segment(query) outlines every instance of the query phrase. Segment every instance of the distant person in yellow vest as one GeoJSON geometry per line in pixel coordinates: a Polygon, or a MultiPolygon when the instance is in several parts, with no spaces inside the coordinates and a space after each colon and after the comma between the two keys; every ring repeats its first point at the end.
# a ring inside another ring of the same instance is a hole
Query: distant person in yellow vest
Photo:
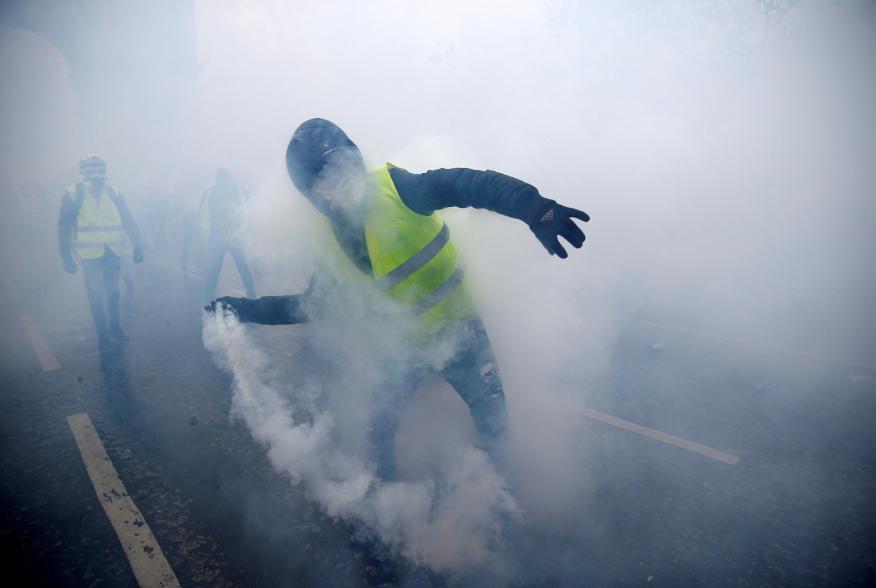
{"type": "MultiPolygon", "coordinates": [[[[588,222],[589,215],[541,196],[535,187],[502,173],[461,168],[431,170],[425,173],[411,173],[388,162],[369,173],[358,148],[340,128],[325,119],[311,119],[301,124],[291,138],[286,154],[287,169],[294,186],[329,220],[337,245],[350,262],[351,271],[359,271],[398,305],[399,317],[424,337],[415,343],[440,355],[445,341],[457,342],[455,353],[437,371],[467,404],[478,433],[479,444],[500,464],[507,429],[505,395],[491,344],[468,291],[449,229],[437,211],[449,207],[471,207],[485,209],[525,222],[549,253],[564,259],[568,256],[558,237],[580,249],[586,236],[572,219],[588,222]]],[[[224,297],[213,302],[206,310],[229,309],[242,321],[265,324],[293,324],[307,321],[315,297],[321,296],[318,275],[315,284],[302,294],[251,299],[224,297]]],[[[394,439],[405,400],[427,374],[417,366],[393,366],[389,373],[398,374],[399,402],[377,414],[371,428],[377,475],[385,479],[395,478],[394,439]]]]}
{"type": "Polygon", "coordinates": [[[133,245],[133,258],[136,263],[143,262],[144,256],[139,230],[119,190],[107,184],[106,163],[97,155],[89,155],[80,160],[80,171],[84,179],[74,186],[67,188],[63,196],[58,227],[59,246],[64,270],[73,275],[77,270],[74,252],[82,267],[91,311],[95,324],[100,350],[108,349],[114,341],[123,344],[127,339],[119,324],[119,288],[121,256],[128,253],[128,239],[133,245]]]}

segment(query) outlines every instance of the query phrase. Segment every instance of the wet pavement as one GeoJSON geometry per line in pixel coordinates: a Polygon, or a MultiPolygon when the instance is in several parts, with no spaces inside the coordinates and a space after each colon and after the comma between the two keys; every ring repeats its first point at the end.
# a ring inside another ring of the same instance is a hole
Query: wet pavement
{"type": "MultiPolygon", "coordinates": [[[[134,270],[137,291],[123,307],[129,342],[124,348],[98,354],[84,298],[77,294],[61,307],[7,290],[0,313],[5,329],[0,350],[0,540],[7,576],[21,578],[17,585],[133,586],[137,584],[121,546],[100,506],[65,418],[83,411],[90,416],[122,481],[148,522],[182,586],[311,586],[454,585],[453,580],[415,571],[405,562],[380,561],[350,543],[350,526],[324,516],[301,489],[274,472],[242,423],[230,417],[230,381],[202,347],[200,314],[202,282],[198,274],[181,272],[172,256],[152,251],[148,261],[134,270]],[[34,316],[61,368],[43,371],[19,316],[25,311],[34,316]]],[[[570,500],[577,508],[527,530],[514,547],[521,572],[514,586],[876,586],[876,371],[869,365],[790,355],[781,364],[797,364],[793,371],[765,362],[756,348],[740,355],[738,344],[633,321],[623,321],[614,353],[613,380],[592,398],[592,409],[739,455],[743,460],[733,467],[602,423],[583,422],[580,443],[581,467],[589,470],[588,485],[570,500]]],[[[283,336],[294,341],[294,327],[283,336]]]]}

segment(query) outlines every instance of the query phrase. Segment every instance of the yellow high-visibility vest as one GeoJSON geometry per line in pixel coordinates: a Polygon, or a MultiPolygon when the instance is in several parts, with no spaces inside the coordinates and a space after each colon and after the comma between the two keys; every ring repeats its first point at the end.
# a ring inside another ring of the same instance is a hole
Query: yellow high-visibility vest
{"type": "MultiPolygon", "coordinates": [[[[84,195],[77,217],[76,228],[73,241],[73,247],[80,259],[95,259],[103,256],[106,248],[120,256],[128,252],[127,241],[120,214],[110,192],[113,188],[103,187],[98,199],[86,185],[82,185],[84,195]]],[[[75,202],[76,194],[76,187],[70,187],[68,192],[75,202]]]]}
{"type": "Polygon", "coordinates": [[[427,216],[415,212],[404,204],[390,175],[392,164],[386,163],[372,173],[372,181],[374,192],[368,203],[364,219],[366,243],[376,284],[393,298],[411,309],[421,325],[431,327],[439,326],[453,320],[472,318],[475,314],[475,306],[464,284],[464,276],[458,262],[458,252],[449,237],[449,230],[437,211],[427,216]]]}

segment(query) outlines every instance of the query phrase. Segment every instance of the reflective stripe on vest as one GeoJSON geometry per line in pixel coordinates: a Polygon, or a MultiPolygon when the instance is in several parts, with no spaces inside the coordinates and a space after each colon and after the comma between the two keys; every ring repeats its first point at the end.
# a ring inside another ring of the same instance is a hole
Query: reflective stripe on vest
{"type": "Polygon", "coordinates": [[[434,324],[457,318],[469,318],[474,315],[474,306],[463,285],[463,274],[458,265],[458,254],[449,236],[449,231],[439,214],[421,215],[408,208],[401,199],[389,173],[392,164],[386,164],[373,173],[374,194],[365,213],[365,230],[367,247],[377,285],[393,298],[409,307],[427,322],[434,324]]]}
{"type": "Polygon", "coordinates": [[[449,230],[446,224],[444,224],[438,234],[424,247],[407,260],[390,272],[378,280],[378,285],[381,289],[390,290],[434,258],[439,252],[449,241],[449,230]]]}
{"type": "Polygon", "coordinates": [[[108,241],[81,241],[77,240],[74,245],[78,248],[85,248],[100,247],[104,245],[120,247],[124,247],[126,243],[124,240],[108,241]]]}
{"type": "Polygon", "coordinates": [[[431,293],[416,303],[414,309],[416,315],[421,315],[433,308],[452,293],[457,288],[462,285],[464,278],[464,274],[462,270],[458,270],[453,274],[444,283],[431,293]]]}
{"type": "Polygon", "coordinates": [[[97,226],[81,227],[77,227],[77,233],[90,232],[120,231],[124,230],[123,229],[122,225],[107,225],[103,226],[97,226]]]}
{"type": "Polygon", "coordinates": [[[127,247],[126,235],[123,228],[120,213],[111,195],[110,188],[104,185],[99,200],[89,191],[84,184],[68,189],[74,198],[77,190],[83,190],[83,195],[77,216],[76,227],[73,245],[80,259],[94,259],[102,256],[107,247],[118,256],[127,252],[127,247]]]}

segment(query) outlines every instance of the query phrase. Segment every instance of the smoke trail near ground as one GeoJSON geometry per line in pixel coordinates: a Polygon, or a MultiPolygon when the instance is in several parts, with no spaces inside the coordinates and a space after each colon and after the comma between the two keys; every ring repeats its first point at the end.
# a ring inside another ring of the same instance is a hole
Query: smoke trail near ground
{"type": "MultiPolygon", "coordinates": [[[[548,258],[523,225],[480,211],[446,211],[445,216],[461,252],[503,375],[512,429],[513,499],[480,452],[453,447],[422,480],[389,484],[375,480],[366,440],[369,419],[393,400],[381,386],[394,376],[373,368],[395,354],[414,364],[399,336],[365,310],[381,304],[368,287],[349,286],[332,293],[332,305],[345,311],[330,321],[305,328],[309,364],[323,366],[322,374],[297,374],[258,339],[259,327],[242,327],[226,316],[207,323],[204,340],[234,373],[236,409],[270,453],[275,467],[306,487],[329,514],[366,525],[400,553],[438,569],[502,568],[500,512],[526,511],[527,533],[560,534],[584,527],[608,535],[608,526],[586,507],[606,473],[587,466],[594,458],[579,411],[596,396],[614,394],[623,375],[615,372],[622,321],[641,319],[719,335],[741,343],[722,358],[728,364],[770,363],[773,374],[797,370],[795,351],[866,357],[872,347],[872,321],[864,311],[874,289],[873,275],[860,271],[872,257],[872,166],[864,163],[874,150],[866,97],[873,97],[873,77],[853,55],[873,55],[864,17],[802,2],[775,23],[753,5],[698,8],[552,4],[486,15],[457,6],[447,21],[429,22],[432,37],[421,37],[419,27],[394,27],[400,50],[368,45],[366,52],[405,71],[428,71],[417,81],[389,69],[363,72],[342,50],[326,52],[316,68],[294,48],[320,46],[324,30],[357,38],[358,27],[369,31],[372,13],[346,12],[344,25],[318,7],[306,15],[327,26],[297,31],[286,52],[249,49],[244,69],[207,58],[204,85],[219,90],[252,73],[253,62],[270,72],[294,65],[296,76],[273,81],[272,93],[254,94],[254,123],[262,132],[256,166],[260,184],[246,210],[242,237],[263,270],[264,293],[300,292],[326,242],[313,229],[320,216],[288,185],[280,153],[296,123],[311,116],[328,116],[347,130],[373,165],[387,160],[414,171],[457,165],[497,169],[533,183],[547,196],[592,213],[586,248],[563,263],[548,258]],[[357,111],[350,110],[350,89],[356,89],[357,111]],[[429,96],[428,107],[411,97],[429,96]]],[[[692,388],[677,391],[706,423],[715,411],[692,388]]],[[[450,427],[449,420],[421,413],[411,428],[450,427]]],[[[529,554],[551,563],[556,550],[535,543],[529,554]]],[[[417,15],[396,7],[383,12],[414,22],[417,15]]],[[[244,132],[223,124],[215,131],[233,139],[244,132]]],[[[635,393],[660,398],[663,383],[635,393]]],[[[648,411],[645,396],[634,399],[635,410],[648,411]]],[[[781,400],[799,403],[789,390],[781,400]]]]}
{"type": "MultiPolygon", "coordinates": [[[[392,370],[381,369],[389,355],[394,355],[393,365],[404,352],[383,327],[382,336],[368,331],[376,324],[338,329],[324,323],[310,328],[309,342],[316,352],[327,351],[334,360],[328,362],[292,360],[300,374],[289,374],[289,366],[277,365],[233,314],[217,315],[204,317],[204,342],[220,364],[233,375],[233,413],[244,420],[256,440],[265,446],[273,466],[296,484],[301,484],[330,516],[349,521],[354,532],[372,534],[393,551],[435,570],[461,573],[486,569],[498,577],[510,572],[511,565],[502,552],[503,524],[519,515],[519,508],[507,488],[506,482],[483,451],[467,444],[457,444],[427,475],[401,481],[384,482],[375,476],[372,456],[367,452],[369,417],[393,401],[392,370]],[[301,378],[301,371],[316,367],[318,379],[301,378]],[[327,370],[329,362],[340,367],[336,370],[327,370]]],[[[432,362],[441,361],[440,355],[422,359],[432,362]]],[[[356,313],[347,306],[345,319],[356,313]]],[[[407,353],[406,363],[418,361],[407,353]]]]}
{"type": "MultiPolygon", "coordinates": [[[[675,585],[718,584],[756,566],[717,549],[696,551],[704,536],[739,546],[734,556],[744,559],[790,519],[803,556],[825,546],[825,562],[842,554],[821,538],[847,539],[832,506],[842,504],[854,521],[873,511],[868,489],[836,476],[834,446],[867,456],[872,427],[865,418],[876,380],[876,230],[876,5],[872,1],[760,0],[577,2],[567,0],[403,2],[101,2],[4,2],[0,10],[1,193],[9,209],[2,219],[1,274],[34,308],[38,323],[70,327],[71,338],[92,334],[82,276],[64,274],[58,260],[56,226],[61,193],[78,180],[77,160],[88,152],[100,153],[142,227],[158,226],[153,195],[168,201],[176,240],[148,247],[140,297],[178,272],[181,241],[184,272],[178,298],[137,299],[136,309],[149,309],[149,333],[131,333],[137,360],[149,364],[173,350],[183,371],[193,366],[189,341],[161,332],[162,319],[197,333],[202,284],[193,276],[209,265],[197,218],[202,196],[218,166],[227,166],[250,197],[244,208],[240,238],[263,296],[300,292],[320,265],[335,281],[312,302],[323,317],[304,327],[240,325],[232,316],[205,317],[203,342],[233,378],[234,413],[269,453],[274,467],[357,534],[372,533],[397,553],[440,571],[535,569],[532,585],[579,585],[585,571],[613,570],[603,585],[620,584],[616,572],[651,560],[722,569],[720,578],[703,573],[675,585]],[[465,404],[443,384],[426,381],[412,400],[397,437],[401,482],[378,480],[367,437],[373,416],[399,403],[398,382],[409,368],[437,369],[454,354],[455,340],[424,355],[410,346],[372,285],[345,274],[319,214],[290,185],[282,156],[295,126],[314,115],[331,119],[346,130],[372,165],[389,161],[413,172],[456,166],[497,170],[533,184],[544,196],[589,212],[586,245],[563,262],[549,257],[524,224],[482,210],[443,210],[503,376],[512,436],[509,467],[500,474],[476,447],[465,404]],[[580,417],[585,407],[725,450],[759,467],[732,475],[580,417]],[[527,561],[501,524],[524,516],[527,561]],[[825,499],[786,506],[807,492],[825,499]],[[755,510],[754,487],[770,498],[755,510]],[[776,484],[740,483],[748,475],[776,484]],[[699,531],[714,514],[712,535],[699,531]]],[[[238,277],[227,259],[217,296],[231,294],[238,277]]],[[[771,583],[768,577],[742,574],[738,582],[771,583]]],[[[264,532],[282,552],[286,534],[264,532]]],[[[286,526],[266,515],[252,525],[286,526]]]]}

